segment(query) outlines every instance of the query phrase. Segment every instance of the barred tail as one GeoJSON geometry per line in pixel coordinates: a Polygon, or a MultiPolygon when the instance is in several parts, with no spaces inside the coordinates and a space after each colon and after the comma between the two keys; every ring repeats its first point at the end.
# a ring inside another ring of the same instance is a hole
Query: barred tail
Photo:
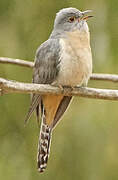
{"type": "Polygon", "coordinates": [[[50,148],[51,137],[51,133],[52,129],[42,121],[41,129],[40,131],[39,144],[38,151],[38,155],[37,159],[38,167],[39,172],[42,172],[46,169],[49,156],[50,148]]]}

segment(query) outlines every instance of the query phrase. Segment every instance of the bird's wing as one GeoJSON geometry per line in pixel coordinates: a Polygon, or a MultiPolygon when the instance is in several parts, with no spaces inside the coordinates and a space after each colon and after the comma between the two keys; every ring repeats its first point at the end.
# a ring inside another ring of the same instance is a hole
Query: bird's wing
{"type": "MultiPolygon", "coordinates": [[[[38,48],[38,49],[36,53],[34,69],[33,70],[33,83],[40,84],[51,84],[56,78],[58,74],[59,70],[59,62],[60,56],[59,58],[60,48],[58,39],[50,39],[46,41],[38,48]]],[[[36,111],[37,119],[39,119],[39,107],[41,112],[42,112],[42,108],[43,106],[40,95],[37,94],[33,94],[32,97],[32,99],[29,110],[26,117],[25,121],[26,123],[31,116],[34,111],[35,109],[36,111]]]]}

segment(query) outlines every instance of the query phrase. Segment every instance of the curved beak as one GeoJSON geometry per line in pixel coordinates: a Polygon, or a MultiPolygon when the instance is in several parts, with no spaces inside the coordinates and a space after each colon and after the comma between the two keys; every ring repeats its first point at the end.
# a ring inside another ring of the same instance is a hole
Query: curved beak
{"type": "Polygon", "coordinates": [[[92,15],[84,16],[87,14],[93,11],[91,10],[85,10],[87,11],[83,11],[82,14],[81,20],[87,20],[92,17],[94,17],[92,15]]]}

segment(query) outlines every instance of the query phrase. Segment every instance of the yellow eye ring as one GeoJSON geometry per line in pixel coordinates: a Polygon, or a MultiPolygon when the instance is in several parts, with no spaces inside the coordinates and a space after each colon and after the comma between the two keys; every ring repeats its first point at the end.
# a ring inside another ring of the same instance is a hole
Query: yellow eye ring
{"type": "Polygon", "coordinates": [[[69,18],[69,22],[71,22],[71,23],[75,21],[75,17],[74,16],[69,18]]]}

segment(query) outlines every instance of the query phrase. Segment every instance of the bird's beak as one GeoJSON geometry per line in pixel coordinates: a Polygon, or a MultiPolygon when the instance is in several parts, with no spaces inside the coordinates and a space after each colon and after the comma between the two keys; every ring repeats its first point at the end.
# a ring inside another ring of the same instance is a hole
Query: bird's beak
{"type": "Polygon", "coordinates": [[[91,10],[87,10],[82,12],[82,18],[81,16],[80,20],[85,20],[86,22],[89,18],[94,17],[92,15],[84,16],[87,14],[93,11],[91,10]]]}

